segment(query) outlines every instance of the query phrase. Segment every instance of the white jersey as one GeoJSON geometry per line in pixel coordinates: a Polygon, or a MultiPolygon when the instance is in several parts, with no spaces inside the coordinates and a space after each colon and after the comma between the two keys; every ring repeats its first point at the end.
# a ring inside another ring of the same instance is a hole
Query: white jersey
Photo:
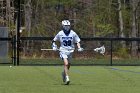
{"type": "Polygon", "coordinates": [[[68,36],[66,35],[65,34],[62,29],[54,38],[53,40],[56,41],[60,41],[60,51],[62,48],[62,52],[63,50],[66,51],[73,50],[73,51],[70,52],[73,52],[74,51],[75,46],[73,45],[76,43],[80,42],[80,39],[78,35],[72,30],[70,32],[68,36]]]}

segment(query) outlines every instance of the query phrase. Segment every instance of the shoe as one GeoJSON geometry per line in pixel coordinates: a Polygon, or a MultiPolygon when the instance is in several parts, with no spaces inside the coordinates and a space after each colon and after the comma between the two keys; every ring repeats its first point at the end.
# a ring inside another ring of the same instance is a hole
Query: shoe
{"type": "Polygon", "coordinates": [[[70,81],[68,77],[66,77],[66,80],[65,85],[69,85],[70,83],[70,81]]]}
{"type": "Polygon", "coordinates": [[[65,85],[69,85],[70,83],[70,81],[66,81],[65,85]]]}
{"type": "Polygon", "coordinates": [[[66,77],[63,71],[62,74],[62,78],[64,83],[66,81],[66,77]]]}

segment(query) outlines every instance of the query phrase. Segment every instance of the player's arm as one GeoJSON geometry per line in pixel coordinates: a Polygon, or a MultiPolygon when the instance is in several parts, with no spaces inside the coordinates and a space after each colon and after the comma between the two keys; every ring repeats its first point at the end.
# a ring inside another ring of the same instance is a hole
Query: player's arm
{"type": "Polygon", "coordinates": [[[52,47],[57,46],[55,42],[57,41],[52,40],[52,47]]]}
{"type": "Polygon", "coordinates": [[[58,50],[57,45],[56,45],[54,40],[52,40],[52,48],[55,52],[56,51],[58,50]]]}
{"type": "Polygon", "coordinates": [[[77,42],[77,47],[78,49],[81,48],[80,42],[77,42]]]}
{"type": "Polygon", "coordinates": [[[80,41],[81,41],[78,35],[75,33],[75,42],[77,45],[78,51],[80,52],[84,50],[85,49],[81,48],[80,41]]]}
{"type": "Polygon", "coordinates": [[[77,42],[77,47],[79,52],[83,51],[84,49],[81,47],[80,42],[77,42]]]}
{"type": "Polygon", "coordinates": [[[54,51],[57,51],[58,50],[57,46],[55,42],[59,39],[59,34],[57,34],[52,41],[52,47],[54,51]]]}

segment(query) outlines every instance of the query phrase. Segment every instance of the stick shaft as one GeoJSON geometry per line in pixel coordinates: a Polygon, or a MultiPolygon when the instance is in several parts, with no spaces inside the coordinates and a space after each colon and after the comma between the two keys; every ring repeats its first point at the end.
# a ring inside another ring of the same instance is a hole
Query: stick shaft
{"type": "MultiPolygon", "coordinates": [[[[44,51],[47,50],[45,51],[50,51],[54,49],[42,49],[40,50],[44,51]]],[[[83,49],[86,50],[95,50],[93,49],[83,49]]],[[[73,50],[75,49],[70,49],[73,50]]],[[[59,50],[59,49],[58,48],[58,50],[59,50]]],[[[63,49],[62,48],[62,50],[63,50],[63,49]]]]}
{"type": "MultiPolygon", "coordinates": [[[[42,49],[40,50],[47,51],[52,51],[54,49],[42,49]]],[[[66,50],[64,49],[57,49],[58,51],[62,50],[66,50]]],[[[69,50],[73,50],[75,49],[71,49],[69,50]]]]}
{"type": "Polygon", "coordinates": [[[52,50],[54,49],[40,49],[45,51],[46,50],[47,51],[52,50]]]}

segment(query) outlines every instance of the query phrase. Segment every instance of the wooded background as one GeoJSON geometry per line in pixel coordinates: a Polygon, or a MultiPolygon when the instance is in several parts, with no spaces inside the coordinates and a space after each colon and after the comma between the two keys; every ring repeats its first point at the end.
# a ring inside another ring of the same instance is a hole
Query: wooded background
{"type": "MultiPolygon", "coordinates": [[[[124,37],[122,38],[129,37],[129,38],[133,37],[137,38],[140,37],[140,0],[21,0],[21,30],[23,30],[20,36],[31,37],[35,36],[40,37],[52,37],[56,35],[61,28],[61,21],[65,19],[69,19],[71,21],[72,25],[72,29],[74,29],[76,33],[82,37],[124,37]]],[[[13,16],[13,19],[8,19],[7,15],[5,19],[6,19],[5,23],[2,21],[0,22],[2,26],[8,26],[10,30],[9,34],[10,33],[15,34],[16,16],[17,4],[17,0],[0,0],[1,1],[5,1],[9,6],[8,5],[6,9],[7,9],[12,12],[8,12],[8,16],[13,16]],[[13,7],[14,11],[13,13],[11,7],[13,7]]],[[[126,44],[126,42],[122,41],[120,42],[121,46],[118,47],[125,48],[131,45],[131,52],[133,56],[137,55],[139,48],[139,46],[140,42],[133,42],[130,44],[126,44]]]]}

